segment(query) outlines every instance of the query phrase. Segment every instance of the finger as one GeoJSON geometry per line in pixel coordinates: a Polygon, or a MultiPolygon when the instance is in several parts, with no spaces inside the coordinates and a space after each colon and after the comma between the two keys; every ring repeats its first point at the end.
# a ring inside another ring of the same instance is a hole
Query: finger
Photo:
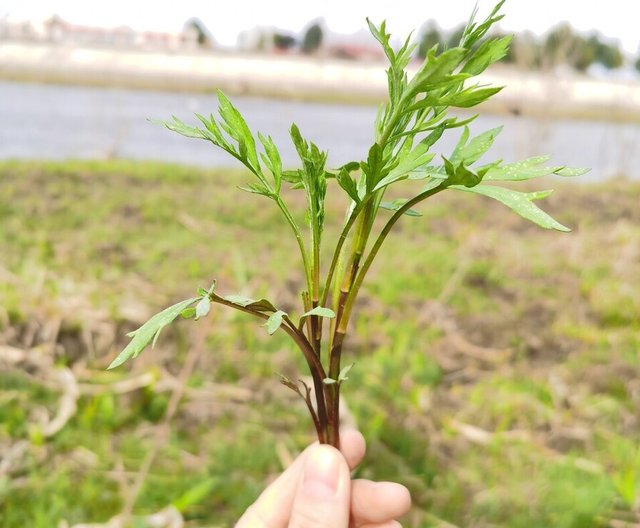
{"type": "Polygon", "coordinates": [[[391,482],[374,482],[369,480],[357,479],[352,482],[352,502],[351,511],[355,526],[360,527],[369,524],[384,523],[402,516],[408,512],[411,506],[411,499],[409,491],[402,485],[391,482]]]}
{"type": "Polygon", "coordinates": [[[384,522],[383,523],[371,524],[360,525],[359,528],[402,528],[401,524],[397,521],[393,520],[392,521],[384,522]]]}
{"type": "Polygon", "coordinates": [[[314,445],[306,456],[302,474],[298,486],[292,507],[289,528],[348,528],[350,513],[351,489],[350,471],[344,456],[333,447],[325,445],[314,445]]]}
{"type": "MultiPolygon", "coordinates": [[[[236,528],[282,528],[286,527],[290,517],[292,505],[306,456],[310,448],[307,448],[261,495],[255,503],[251,506],[237,523],[236,528]]],[[[366,449],[364,437],[356,430],[347,430],[341,433],[341,451],[347,462],[350,469],[354,469],[362,459],[366,449]]]]}

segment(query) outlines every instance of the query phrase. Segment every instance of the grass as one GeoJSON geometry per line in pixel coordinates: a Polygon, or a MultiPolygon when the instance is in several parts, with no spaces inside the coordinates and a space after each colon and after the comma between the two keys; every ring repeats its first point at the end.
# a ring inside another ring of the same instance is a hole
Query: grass
{"type": "MultiPolygon", "coordinates": [[[[422,218],[407,218],[384,248],[360,300],[345,359],[357,363],[343,392],[352,415],[369,441],[368,456],[356,473],[360,477],[401,481],[411,489],[414,505],[403,526],[556,527],[622,526],[617,522],[638,522],[640,483],[640,241],[639,184],[622,180],[596,185],[563,185],[543,206],[575,231],[566,235],[539,230],[492,202],[447,193],[421,208],[422,218]]],[[[0,471],[0,527],[48,528],[59,523],[102,522],[119,513],[166,410],[172,385],[201,326],[184,321],[164,332],[156,348],[115,373],[103,371],[126,341],[124,335],[153,313],[217,278],[220,292],[270,297],[286,311],[296,312],[304,276],[286,272],[297,260],[294,241],[282,235],[286,227],[274,209],[254,207],[261,198],[243,194],[233,186],[246,183],[245,174],[148,163],[106,162],[24,163],[0,163],[0,344],[50,357],[52,369],[70,368],[81,386],[77,412],[57,434],[43,438],[38,425],[55,414],[61,391],[26,368],[0,370],[0,466],[13,446],[27,446],[9,469],[0,471]],[[151,380],[136,390],[118,391],[117,383],[144,375],[151,380]]],[[[303,362],[279,333],[271,337],[245,316],[216,310],[201,358],[171,425],[169,439],[150,470],[134,510],[144,516],[174,503],[191,527],[230,526],[288,460],[314,438],[305,410],[272,374],[306,375],[303,362]]],[[[341,210],[336,204],[327,212],[326,241],[337,236],[341,210]]]]}

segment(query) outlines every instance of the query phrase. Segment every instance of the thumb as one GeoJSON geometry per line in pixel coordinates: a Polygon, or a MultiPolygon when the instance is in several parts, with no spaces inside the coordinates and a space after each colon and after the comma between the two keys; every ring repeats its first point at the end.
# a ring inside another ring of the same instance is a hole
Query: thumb
{"type": "Polygon", "coordinates": [[[343,455],[333,447],[325,445],[318,445],[311,448],[307,455],[292,508],[289,528],[348,528],[349,522],[351,492],[350,487],[351,483],[349,469],[343,455]]]}

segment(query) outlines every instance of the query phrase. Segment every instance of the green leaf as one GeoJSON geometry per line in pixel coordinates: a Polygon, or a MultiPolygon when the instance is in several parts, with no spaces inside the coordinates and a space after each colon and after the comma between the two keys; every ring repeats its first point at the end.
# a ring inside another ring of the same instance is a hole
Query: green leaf
{"type": "Polygon", "coordinates": [[[181,317],[185,319],[191,319],[195,317],[196,315],[196,309],[194,308],[187,308],[180,313],[181,317]]]}
{"type": "Polygon", "coordinates": [[[354,202],[359,203],[360,201],[358,194],[356,181],[351,177],[348,171],[345,167],[342,167],[340,171],[336,174],[336,179],[339,185],[349,196],[354,202]]]}
{"type": "Polygon", "coordinates": [[[195,319],[198,320],[203,317],[205,317],[209,314],[211,305],[211,301],[209,295],[203,297],[200,301],[196,306],[196,315],[195,319]]]}
{"type": "Polygon", "coordinates": [[[463,67],[461,72],[476,76],[483,72],[492,64],[505,57],[514,35],[510,35],[502,38],[490,39],[483,42],[479,48],[472,56],[463,67]]]}
{"type": "Polygon", "coordinates": [[[328,378],[323,379],[323,383],[327,385],[330,385],[338,383],[337,380],[335,380],[331,378],[327,377],[328,378]]]}
{"type": "MultiPolygon", "coordinates": [[[[409,200],[405,199],[397,199],[392,202],[381,202],[378,206],[382,209],[394,211],[398,210],[409,200]]],[[[412,209],[408,209],[404,214],[408,216],[415,217],[419,217],[424,216],[416,211],[412,209]]]]}
{"type": "Polygon", "coordinates": [[[223,298],[225,300],[237,305],[251,309],[255,311],[262,312],[277,312],[278,310],[274,307],[272,303],[266,299],[254,300],[243,296],[237,295],[230,295],[223,298]]]}
{"type": "Polygon", "coordinates": [[[386,55],[389,61],[393,65],[396,61],[396,57],[395,53],[389,44],[390,34],[386,33],[386,21],[382,22],[379,29],[367,18],[366,20],[370,31],[376,40],[381,44],[386,55]]]}
{"type": "Polygon", "coordinates": [[[379,181],[374,189],[376,191],[397,181],[405,179],[415,170],[425,166],[433,159],[434,155],[428,153],[430,148],[442,135],[446,127],[442,124],[436,127],[434,131],[421,141],[418,144],[413,150],[402,152],[399,156],[397,165],[383,178],[379,181]]]}
{"type": "Polygon", "coordinates": [[[467,143],[469,136],[469,130],[466,125],[459,141],[449,160],[454,164],[463,163],[467,166],[471,165],[481,158],[492,145],[495,139],[504,127],[500,126],[487,131],[473,138],[467,143]]]}
{"type": "Polygon", "coordinates": [[[159,333],[163,328],[175,320],[181,312],[200,299],[196,297],[178,303],[157,314],[150,319],[142,326],[129,334],[132,340],[127,346],[116,358],[107,369],[112,369],[121,365],[129,359],[137,357],[142,351],[159,333]]]}
{"type": "Polygon", "coordinates": [[[219,112],[226,124],[225,129],[233,139],[237,141],[240,155],[243,158],[247,159],[249,163],[256,172],[260,172],[260,168],[254,139],[247,124],[241,114],[233,105],[222,91],[218,90],[219,112]]]}
{"type": "Polygon", "coordinates": [[[504,15],[500,15],[496,16],[499,11],[506,0],[501,0],[494,8],[487,18],[479,25],[475,23],[475,18],[478,9],[477,5],[473,12],[463,33],[461,40],[461,45],[470,50],[479,40],[483,38],[492,26],[497,22],[504,18],[504,15]]]}
{"type": "Polygon", "coordinates": [[[361,162],[361,168],[365,177],[367,193],[372,192],[382,175],[385,163],[383,157],[383,152],[381,147],[378,143],[374,143],[368,152],[367,162],[361,162]]]}
{"type": "Polygon", "coordinates": [[[446,184],[450,186],[461,185],[468,188],[478,185],[482,179],[482,175],[467,167],[466,167],[462,161],[456,168],[451,161],[443,157],[445,170],[447,175],[446,184]]]}
{"type": "Polygon", "coordinates": [[[553,174],[564,177],[575,177],[583,175],[589,172],[592,170],[588,168],[568,167],[564,167],[554,171],[553,174]]]}
{"type": "Polygon", "coordinates": [[[335,314],[334,311],[328,308],[318,306],[307,312],[300,317],[301,321],[302,319],[312,315],[315,315],[319,317],[331,318],[335,318],[335,314]]]}
{"type": "Polygon", "coordinates": [[[270,135],[266,139],[262,134],[258,133],[258,137],[264,148],[266,153],[266,159],[262,154],[261,156],[265,164],[272,174],[276,185],[276,194],[279,194],[282,177],[282,164],[279,152],[270,135]]]}
{"type": "Polygon", "coordinates": [[[546,166],[541,165],[549,160],[549,156],[538,156],[513,163],[501,165],[491,168],[484,177],[484,181],[521,181],[554,174],[559,176],[568,177],[575,177],[587,173],[591,169],[581,168],[574,168],[546,166]]]}
{"type": "Polygon", "coordinates": [[[352,368],[355,364],[356,363],[353,363],[343,368],[340,372],[338,378],[339,381],[346,381],[349,379],[346,375],[352,368]]]}
{"type": "Polygon", "coordinates": [[[265,196],[269,198],[274,198],[274,193],[270,189],[261,184],[257,183],[249,183],[244,187],[238,186],[238,189],[250,193],[265,196]]]}
{"type": "Polygon", "coordinates": [[[165,121],[157,119],[149,119],[149,121],[153,123],[158,125],[163,126],[170,130],[178,133],[186,137],[200,139],[207,139],[206,135],[200,129],[186,125],[175,116],[172,116],[174,120],[173,122],[165,121]]]}
{"type": "Polygon", "coordinates": [[[436,57],[434,48],[428,51],[425,61],[407,87],[407,91],[408,97],[412,97],[420,93],[422,93],[461,81],[469,77],[467,74],[461,74],[451,75],[454,70],[464,59],[468,51],[461,48],[452,48],[445,51],[440,55],[436,57]]]}
{"type": "Polygon", "coordinates": [[[475,85],[466,89],[456,93],[446,95],[437,93],[431,94],[407,108],[407,111],[413,111],[421,109],[442,106],[447,106],[461,108],[469,108],[477,105],[485,101],[502,90],[502,87],[479,88],[475,85]]]}
{"type": "Polygon", "coordinates": [[[269,334],[271,335],[275,333],[278,328],[282,325],[283,321],[283,317],[287,315],[285,312],[278,310],[272,314],[264,325],[261,326],[266,326],[269,334]]]}
{"type": "Polygon", "coordinates": [[[533,204],[532,201],[538,199],[548,196],[552,191],[545,191],[534,193],[523,193],[500,187],[484,185],[479,185],[472,188],[468,188],[461,186],[455,185],[450,188],[467,192],[471,192],[489,197],[500,201],[522,217],[527,219],[546,229],[553,229],[564,232],[568,232],[571,230],[553,219],[553,218],[533,204]]]}

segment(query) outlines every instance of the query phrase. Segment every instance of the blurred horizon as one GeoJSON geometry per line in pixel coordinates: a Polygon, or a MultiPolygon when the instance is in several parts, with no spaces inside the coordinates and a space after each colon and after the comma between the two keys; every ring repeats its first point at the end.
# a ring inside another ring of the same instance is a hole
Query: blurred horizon
{"type": "MultiPolygon", "coordinates": [[[[38,0],[26,3],[15,0],[8,0],[0,10],[0,21],[41,23],[55,15],[72,24],[104,28],[129,27],[137,31],[179,32],[187,21],[197,18],[210,30],[216,42],[223,47],[234,47],[238,45],[241,34],[258,26],[266,26],[297,34],[319,20],[324,20],[330,31],[341,34],[350,34],[366,28],[366,17],[377,23],[386,20],[391,31],[400,41],[413,31],[417,33],[428,23],[435,21],[440,29],[451,30],[466,22],[468,14],[477,2],[473,0],[456,0],[451,2],[429,3],[421,10],[416,10],[409,0],[397,0],[392,11],[387,4],[378,0],[371,2],[354,1],[345,4],[331,0],[302,4],[286,0],[276,10],[260,2],[246,1],[223,7],[200,0],[188,0],[164,9],[145,1],[137,2],[134,10],[128,2],[116,1],[101,5],[98,11],[91,2],[79,3],[68,0],[58,0],[54,3],[38,0]]],[[[634,21],[631,4],[622,0],[583,3],[578,11],[573,4],[543,0],[533,3],[512,0],[501,9],[508,14],[499,24],[500,31],[518,33],[529,30],[539,37],[566,21],[582,35],[596,31],[612,44],[618,41],[625,53],[635,55],[639,51],[640,34],[634,21]]],[[[479,18],[486,16],[495,2],[478,2],[479,18]]]]}

